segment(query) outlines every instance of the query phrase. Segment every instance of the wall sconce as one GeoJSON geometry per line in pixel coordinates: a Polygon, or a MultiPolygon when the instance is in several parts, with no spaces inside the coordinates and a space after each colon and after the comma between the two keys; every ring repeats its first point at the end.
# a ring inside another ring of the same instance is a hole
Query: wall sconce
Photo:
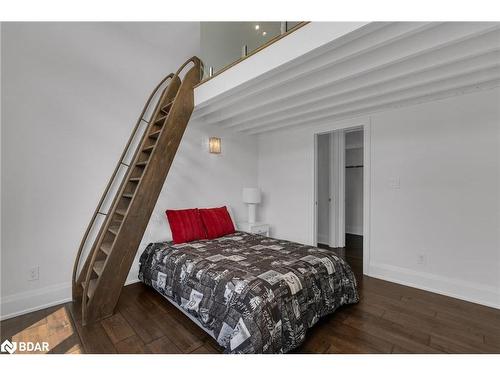
{"type": "Polygon", "coordinates": [[[220,154],[221,152],[221,138],[215,137],[210,137],[209,140],[209,152],[215,154],[220,154]]]}

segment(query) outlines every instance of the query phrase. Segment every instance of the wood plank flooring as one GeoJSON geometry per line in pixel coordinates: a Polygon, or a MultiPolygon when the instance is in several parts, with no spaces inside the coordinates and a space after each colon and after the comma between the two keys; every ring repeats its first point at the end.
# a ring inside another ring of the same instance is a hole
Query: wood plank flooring
{"type": "MultiPolygon", "coordinates": [[[[357,277],[361,299],[358,304],[342,307],[335,313],[323,319],[309,331],[305,342],[293,353],[500,353],[500,310],[495,309],[428,292],[368,277],[362,275],[362,238],[348,235],[346,248],[334,250],[347,259],[357,277]]],[[[91,326],[81,327],[79,306],[69,303],[0,322],[0,340],[11,339],[18,341],[49,341],[49,353],[194,353],[198,354],[221,353],[221,349],[214,340],[175,307],[153,290],[140,283],[124,287],[115,315],[91,326]]]]}

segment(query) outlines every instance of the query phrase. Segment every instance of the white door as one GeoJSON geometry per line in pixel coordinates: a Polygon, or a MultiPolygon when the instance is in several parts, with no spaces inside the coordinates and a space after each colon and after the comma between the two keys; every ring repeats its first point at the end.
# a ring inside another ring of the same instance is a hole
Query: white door
{"type": "Polygon", "coordinates": [[[330,246],[330,204],[331,200],[330,195],[331,165],[331,133],[317,135],[317,197],[316,201],[317,211],[317,242],[330,246]]]}
{"type": "Polygon", "coordinates": [[[343,130],[339,130],[331,133],[330,142],[330,158],[331,162],[330,185],[330,247],[345,247],[345,134],[343,130]]]}
{"type": "Polygon", "coordinates": [[[337,131],[318,135],[316,142],[316,196],[317,242],[332,247],[343,247],[345,244],[345,221],[344,217],[345,207],[344,201],[345,189],[344,181],[345,179],[345,164],[344,131],[337,131]]]}

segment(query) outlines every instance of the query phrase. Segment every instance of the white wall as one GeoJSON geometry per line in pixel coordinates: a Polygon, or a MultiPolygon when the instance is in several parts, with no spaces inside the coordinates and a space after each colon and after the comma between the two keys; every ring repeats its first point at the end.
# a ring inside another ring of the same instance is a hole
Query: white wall
{"type": "MultiPolygon", "coordinates": [[[[7,316],[69,299],[72,265],[81,238],[95,207],[149,92],[164,75],[175,70],[188,58],[199,53],[199,23],[3,23],[2,28],[2,184],[1,316],[7,316]],[[40,266],[39,281],[28,281],[28,270],[34,266],[40,266]]],[[[166,224],[161,213],[168,207],[188,207],[200,204],[210,205],[228,202],[234,206],[237,216],[245,213],[240,201],[241,187],[246,184],[256,185],[256,141],[252,138],[235,137],[190,124],[175,161],[143,243],[165,239],[166,224]],[[210,134],[223,137],[223,154],[218,157],[209,155],[203,143],[210,134]]],[[[137,266],[133,266],[129,280],[136,278],[137,266]]]]}
{"type": "Polygon", "coordinates": [[[345,126],[355,126],[371,121],[371,234],[369,274],[378,277],[493,306],[500,307],[500,112],[500,89],[491,90],[465,95],[377,114],[368,119],[353,120],[313,129],[297,129],[259,135],[259,184],[266,198],[262,211],[264,220],[270,223],[274,236],[312,244],[313,195],[314,133],[345,126]],[[391,189],[395,181],[399,180],[400,189],[391,189]],[[424,255],[424,264],[417,264],[420,254],[424,255]]]}
{"type": "MultiPolygon", "coordinates": [[[[186,131],[164,186],[141,244],[141,249],[151,242],[159,242],[171,239],[171,233],[166,220],[165,210],[198,207],[211,207],[229,205],[236,222],[245,220],[247,216],[247,207],[242,201],[242,187],[257,185],[257,138],[253,136],[247,136],[222,130],[218,127],[208,126],[201,122],[192,121],[186,131]],[[221,154],[209,154],[208,149],[208,139],[211,136],[221,137],[221,154]]],[[[138,251],[137,258],[141,255],[138,251]]]]}

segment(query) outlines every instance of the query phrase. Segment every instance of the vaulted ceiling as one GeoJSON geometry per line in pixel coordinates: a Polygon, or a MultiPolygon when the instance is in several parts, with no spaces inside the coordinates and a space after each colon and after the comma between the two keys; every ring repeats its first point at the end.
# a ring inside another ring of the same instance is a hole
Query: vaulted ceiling
{"type": "Polygon", "coordinates": [[[214,98],[206,105],[196,108],[194,116],[207,123],[250,134],[255,134],[283,128],[316,125],[356,117],[389,109],[500,86],[500,23],[408,23],[371,23],[343,43],[333,41],[315,50],[268,73],[264,79],[255,79],[231,90],[231,95],[220,95],[214,98]]]}

